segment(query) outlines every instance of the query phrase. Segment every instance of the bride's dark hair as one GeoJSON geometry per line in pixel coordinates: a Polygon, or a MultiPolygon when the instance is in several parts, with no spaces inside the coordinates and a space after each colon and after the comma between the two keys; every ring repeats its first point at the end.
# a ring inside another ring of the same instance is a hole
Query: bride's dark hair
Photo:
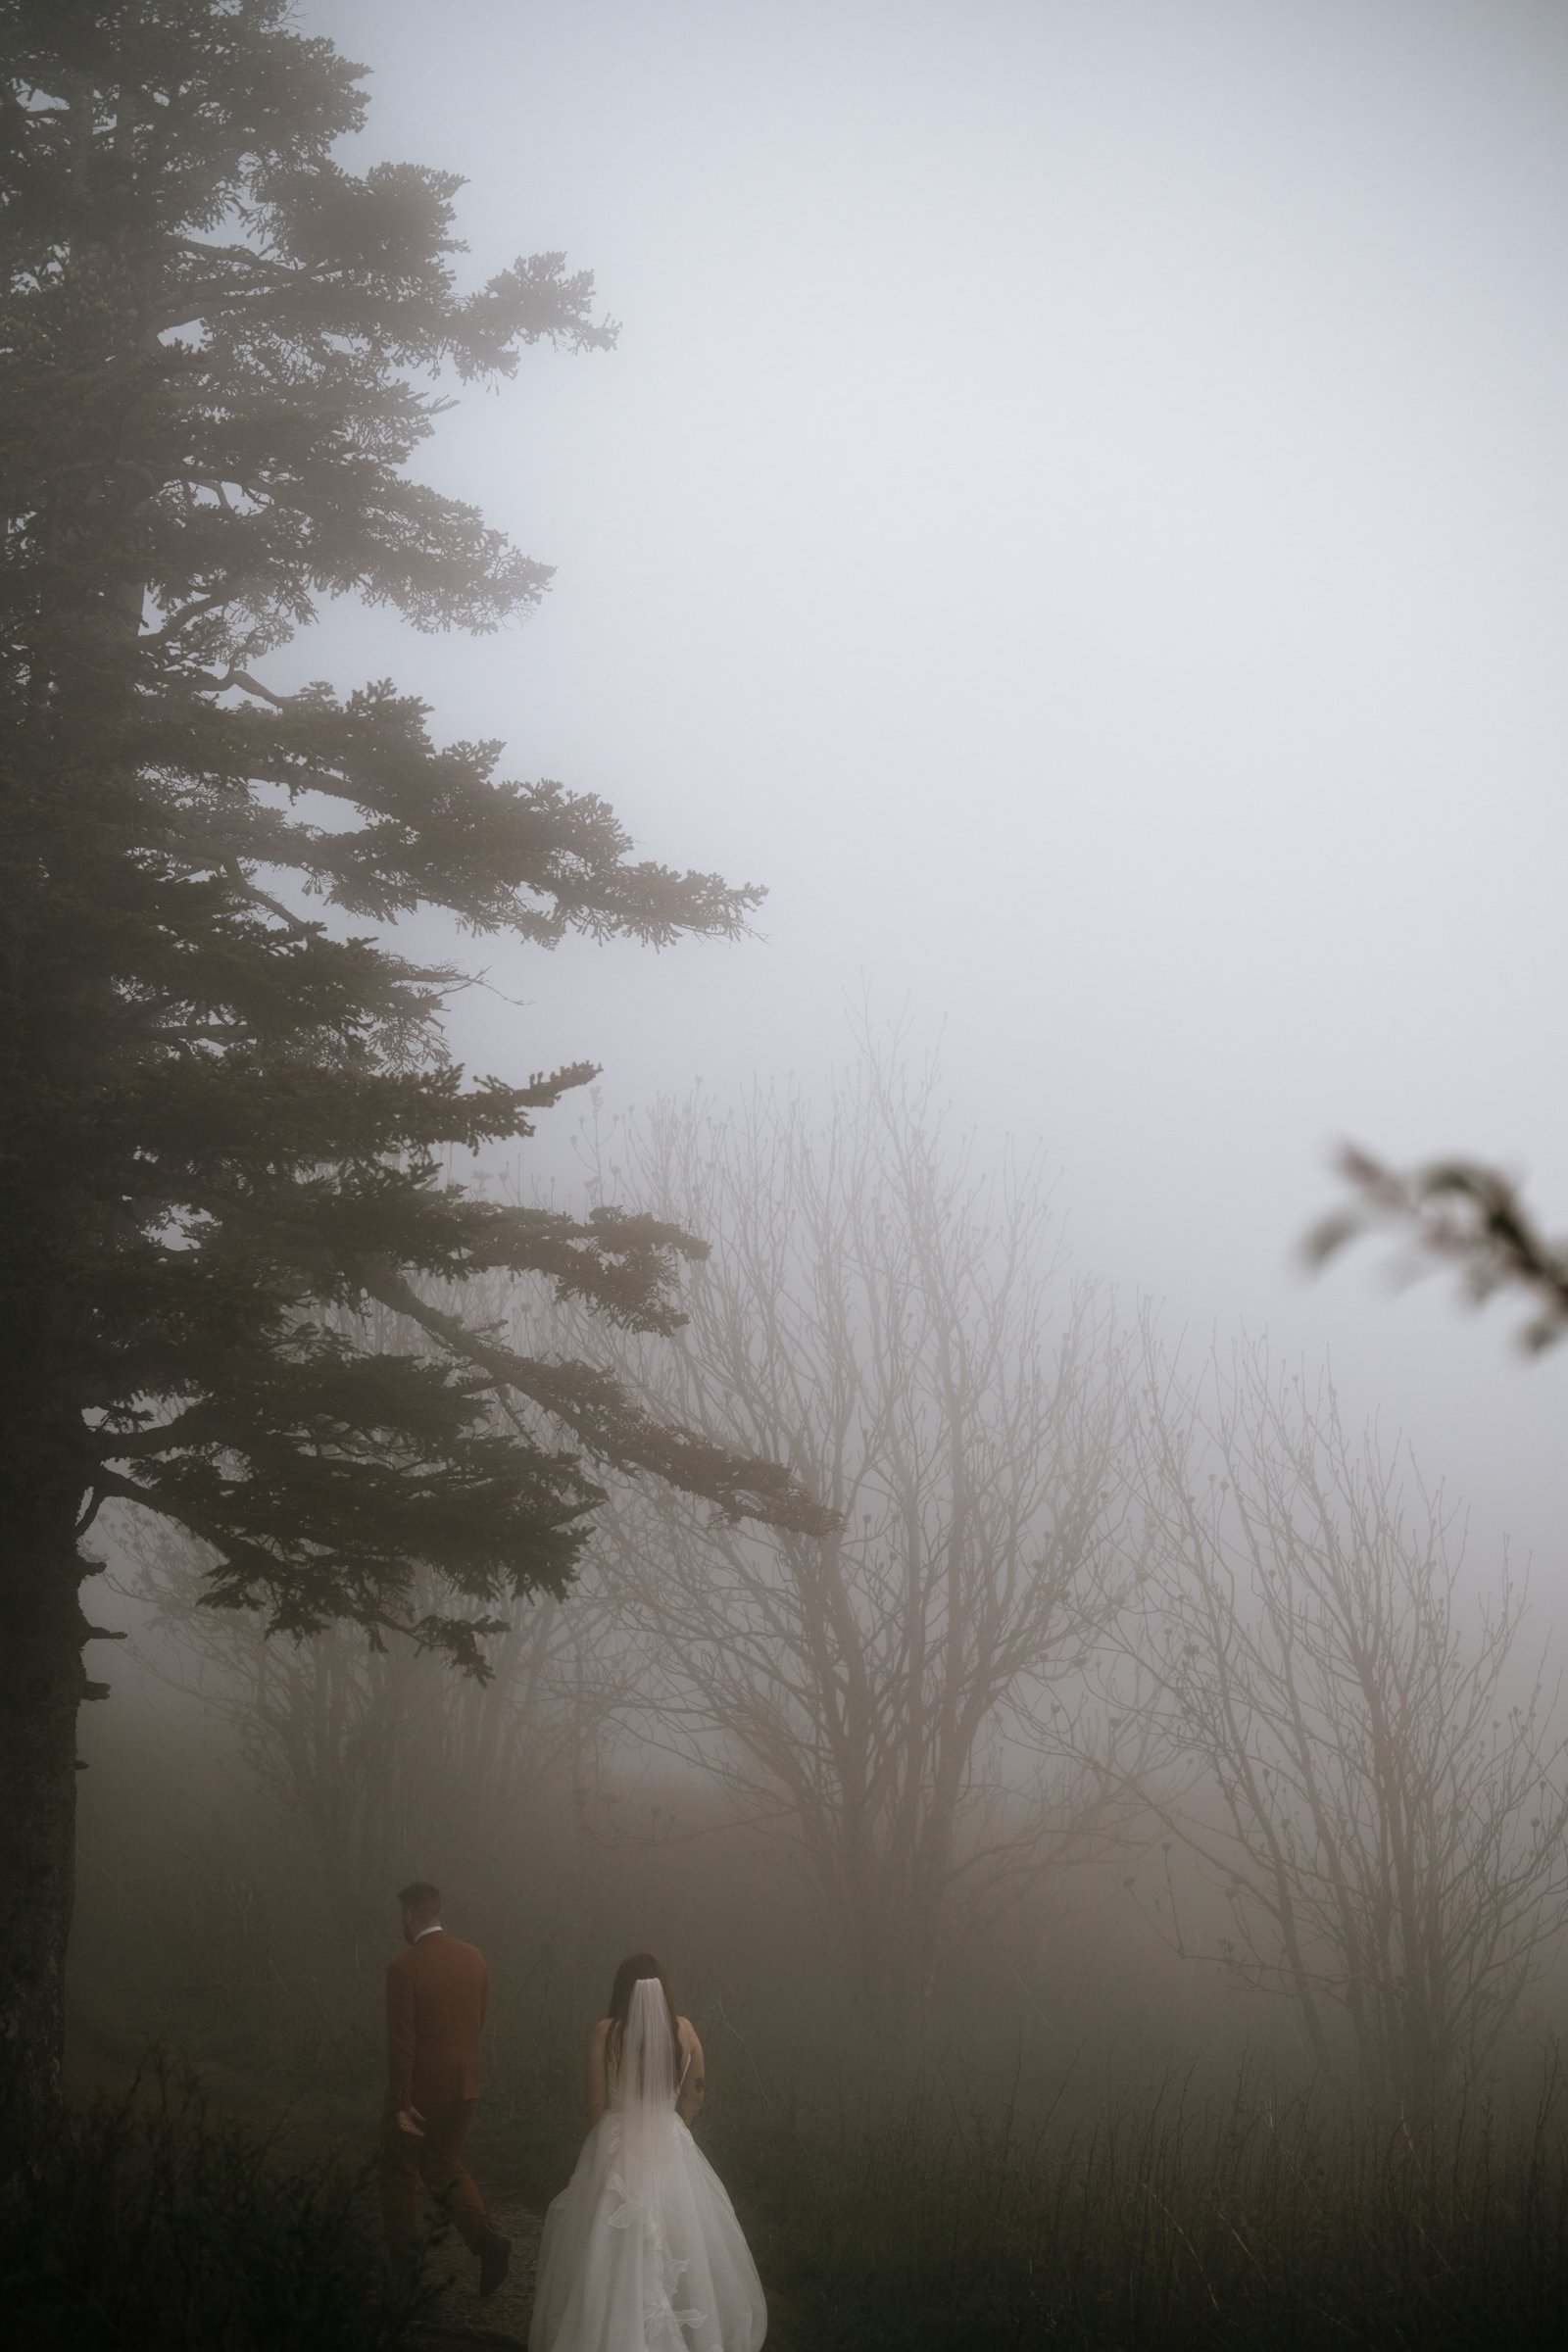
{"type": "Polygon", "coordinates": [[[635,1984],[640,1981],[656,1980],[662,1989],[669,2024],[672,2046],[678,2057],[680,2041],[678,2017],[667,1978],[662,1966],[651,1953],[639,1952],[623,1960],[615,1972],[608,2013],[611,2021],[607,2054],[617,2060],[622,2045],[635,1984]]]}

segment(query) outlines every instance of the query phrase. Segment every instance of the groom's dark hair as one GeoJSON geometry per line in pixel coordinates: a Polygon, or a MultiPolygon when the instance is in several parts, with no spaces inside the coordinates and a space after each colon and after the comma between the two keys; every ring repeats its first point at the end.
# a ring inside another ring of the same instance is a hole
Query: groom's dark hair
{"type": "Polygon", "coordinates": [[[414,1882],[399,1891],[398,1899],[403,1908],[421,1918],[437,1917],[441,1910],[441,1898],[438,1888],[429,1882],[414,1882]]]}

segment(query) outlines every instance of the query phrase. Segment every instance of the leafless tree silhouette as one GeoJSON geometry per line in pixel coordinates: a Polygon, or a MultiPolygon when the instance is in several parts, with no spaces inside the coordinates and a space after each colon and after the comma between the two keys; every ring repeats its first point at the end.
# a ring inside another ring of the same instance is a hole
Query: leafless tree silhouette
{"type": "Polygon", "coordinates": [[[687,1284],[688,1324],[662,1355],[627,1342],[616,1359],[670,1415],[703,1435],[765,1446],[839,1516],[836,1533],[759,1532],[645,1487],[620,1487],[596,1541],[609,1584],[650,1646],[650,1733],[725,1781],[749,1818],[770,1825],[804,1872],[858,1999],[883,2041],[906,2044],[919,2032],[944,1956],[1051,1864],[1087,1845],[1103,1818],[1104,1771],[1070,1693],[1115,1603],[1123,1387],[1112,1311],[1102,1293],[1061,1280],[1048,1195],[1036,1160],[979,1177],[950,1142],[936,1083],[867,1050],[817,1118],[793,1095],[757,1092],[736,1110],[665,1105],[597,1144],[596,1175],[605,1188],[629,1182],[660,1215],[674,1208],[713,1245],[687,1284]]]}
{"type": "Polygon", "coordinates": [[[1140,1488],[1148,1522],[1135,1622],[1144,1712],[1164,1760],[1192,1767],[1182,1796],[1152,1798],[1164,1821],[1220,1878],[1236,1923],[1224,1954],[1241,1970],[1291,1994],[1315,2058],[1333,2072],[1346,2036],[1356,2082],[1410,2119],[1432,2120],[1497,2048],[1544,1940],[1557,1931],[1568,1875],[1568,1796],[1551,1687],[1520,1654],[1526,1596],[1504,1564],[1472,1599],[1464,1570],[1461,1515],[1441,1494],[1424,1491],[1401,1449],[1346,1432],[1331,1384],[1278,1374],[1262,1345],[1242,1346],[1188,1387],[1151,1343],[1140,1488]]]}
{"type": "Polygon", "coordinates": [[[233,1725],[243,1757],[318,1873],[325,1907],[348,1953],[368,1966],[383,1959],[390,1890],[417,1870],[439,1869],[457,1881],[484,1884],[491,1873],[500,1828],[517,1821],[551,1777],[564,1771],[592,1780],[590,1748],[627,1688],[626,1660],[616,1672],[598,1637],[608,1606],[590,1583],[564,1605],[547,1595],[514,1605],[504,1630],[488,1642],[489,1680],[456,1674],[447,1659],[395,1631],[374,1640],[343,1623],[300,1639],[270,1634],[256,1616],[210,1606],[205,1561],[193,1540],[136,1517],[122,1531],[131,1569],[124,1583],[154,1613],[136,1646],[143,1663],[233,1725]]]}

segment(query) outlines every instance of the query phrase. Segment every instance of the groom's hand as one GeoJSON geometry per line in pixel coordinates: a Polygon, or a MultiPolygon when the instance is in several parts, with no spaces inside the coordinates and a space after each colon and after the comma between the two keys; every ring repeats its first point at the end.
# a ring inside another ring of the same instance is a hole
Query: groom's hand
{"type": "Polygon", "coordinates": [[[420,2138],[424,2136],[422,2126],[423,2120],[419,2110],[412,2106],[396,2111],[395,2122],[398,2131],[412,2137],[420,2138]]]}

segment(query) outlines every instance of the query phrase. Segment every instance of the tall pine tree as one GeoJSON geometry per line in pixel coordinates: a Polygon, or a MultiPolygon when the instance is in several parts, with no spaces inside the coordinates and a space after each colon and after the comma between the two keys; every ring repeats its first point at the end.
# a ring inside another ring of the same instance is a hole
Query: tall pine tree
{"type": "Polygon", "coordinates": [[[541,1276],[633,1329],[672,1328],[674,1267],[700,1245],[646,1216],[602,1211],[582,1220],[478,1198],[445,1174],[452,1155],[518,1137],[588,1069],[516,1083],[467,1079],[443,1052],[443,1005],[458,975],[400,956],[378,927],[421,907],[547,947],[571,930],[655,941],[740,931],[758,893],[639,861],[603,802],[498,777],[496,744],[432,742],[421,704],[390,686],[278,693],[266,661],[333,595],[389,605],[420,628],[493,629],[535,604],[549,576],[466,507],[416,484],[405,468],[443,406],[433,381],[512,375],[526,344],[606,347],[589,278],[537,255],[465,294],[454,271],[453,175],[405,165],[349,174],[331,152],[364,116],[359,69],[291,26],[286,0],[0,0],[4,482],[0,1012],[3,1310],[0,1338],[0,2032],[6,2054],[0,2145],[12,2159],[57,2092],[78,1705],[85,1695],[82,1537],[111,1497],[174,1519],[212,1547],[214,1601],[262,1609],[279,1630],[405,1624],[414,1568],[437,1569],[452,1605],[418,1630],[471,1666],[500,1603],[569,1580],[609,1463],[667,1478],[726,1512],[812,1526],[819,1516],[786,1474],[652,1420],[593,1367],[526,1360],[450,1311],[453,1279],[497,1267],[541,1276]],[[403,1317],[404,1352],[357,1344],[355,1310],[370,1299],[403,1317]]]}

